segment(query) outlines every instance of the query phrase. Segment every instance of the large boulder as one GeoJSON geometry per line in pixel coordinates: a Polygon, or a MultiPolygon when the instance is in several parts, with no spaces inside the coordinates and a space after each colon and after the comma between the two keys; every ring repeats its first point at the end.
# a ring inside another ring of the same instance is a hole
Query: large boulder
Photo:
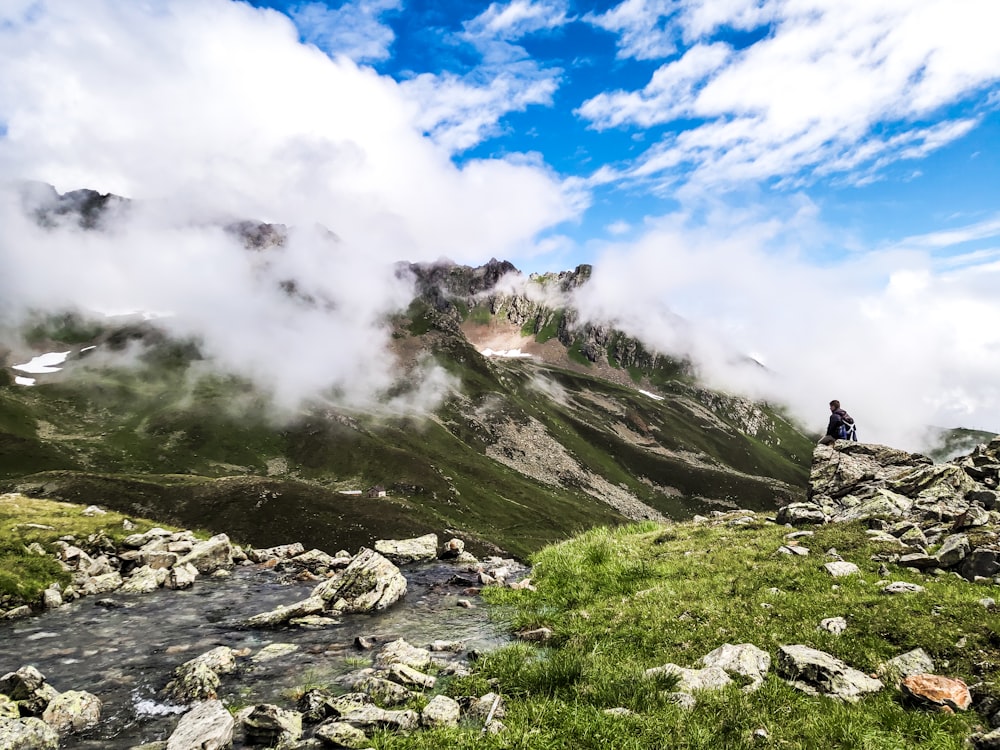
{"type": "Polygon", "coordinates": [[[230,647],[220,646],[182,664],[175,670],[174,678],[165,688],[167,696],[182,703],[192,703],[200,701],[211,701],[217,699],[217,691],[221,683],[219,675],[233,672],[235,668],[235,654],[230,647]]]}
{"type": "Polygon", "coordinates": [[[318,585],[312,593],[326,602],[326,608],[348,613],[379,611],[386,609],[406,594],[406,580],[397,567],[380,554],[371,549],[364,548],[339,575],[318,585]]]}
{"type": "Polygon", "coordinates": [[[231,747],[233,740],[234,718],[218,699],[196,703],[182,718],[166,743],[166,750],[220,750],[231,747]]]}
{"type": "Polygon", "coordinates": [[[820,694],[851,702],[859,700],[863,695],[881,690],[884,686],[881,681],[870,677],[861,671],[850,667],[840,660],[825,652],[803,645],[786,645],[779,648],[777,663],[777,670],[792,686],[811,694],[820,694]]]}
{"type": "Polygon", "coordinates": [[[85,691],[70,690],[59,694],[50,701],[43,713],[42,718],[45,723],[51,726],[61,735],[82,731],[96,726],[101,719],[102,702],[97,696],[85,691]]]}
{"type": "Polygon", "coordinates": [[[227,534],[218,534],[205,541],[197,542],[189,552],[177,561],[176,565],[184,565],[189,563],[195,567],[200,574],[205,575],[220,569],[230,569],[234,566],[232,546],[227,534]]]}
{"type": "Polygon", "coordinates": [[[5,674],[0,680],[0,693],[6,695],[17,704],[20,715],[41,716],[51,701],[58,695],[58,691],[46,682],[45,678],[35,667],[28,665],[20,668],[14,672],[5,674]]]}
{"type": "Polygon", "coordinates": [[[738,675],[751,680],[743,689],[748,692],[758,689],[762,684],[765,676],[771,666],[771,658],[768,653],[749,643],[743,644],[724,644],[703,657],[700,662],[703,667],[718,667],[730,675],[738,675]]]}
{"type": "Polygon", "coordinates": [[[374,545],[375,550],[396,564],[403,564],[435,560],[437,554],[438,538],[436,534],[430,533],[420,537],[400,540],[377,540],[374,545]]]}
{"type": "Polygon", "coordinates": [[[267,747],[284,747],[289,745],[300,738],[302,734],[302,716],[298,712],[287,710],[271,704],[261,704],[256,706],[243,720],[244,733],[249,744],[267,747]]]}
{"type": "Polygon", "coordinates": [[[41,719],[30,717],[22,719],[16,719],[0,718],[0,750],[57,750],[59,745],[59,734],[41,719]]]}

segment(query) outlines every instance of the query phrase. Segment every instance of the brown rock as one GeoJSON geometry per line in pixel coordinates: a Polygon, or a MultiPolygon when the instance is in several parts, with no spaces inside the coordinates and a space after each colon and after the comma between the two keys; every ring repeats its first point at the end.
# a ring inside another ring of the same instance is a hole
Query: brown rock
{"type": "Polygon", "coordinates": [[[920,674],[907,677],[901,682],[901,689],[906,696],[923,705],[950,713],[956,710],[967,710],[971,704],[972,700],[970,692],[967,686],[962,680],[929,674],[920,674]]]}

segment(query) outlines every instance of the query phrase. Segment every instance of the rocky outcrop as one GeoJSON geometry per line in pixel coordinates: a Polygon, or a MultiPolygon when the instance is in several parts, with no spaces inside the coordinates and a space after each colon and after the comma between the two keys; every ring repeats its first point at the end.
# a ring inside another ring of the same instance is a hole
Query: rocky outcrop
{"type": "Polygon", "coordinates": [[[952,569],[971,581],[1000,575],[1000,540],[995,527],[1000,518],[997,487],[1000,477],[1000,437],[977,447],[971,454],[936,465],[929,458],[879,445],[841,441],[828,446],[817,446],[814,451],[807,502],[790,504],[779,510],[777,521],[797,525],[861,520],[869,524],[874,539],[897,549],[890,555],[898,564],[923,570],[952,569]]]}
{"type": "Polygon", "coordinates": [[[855,702],[865,695],[879,691],[884,687],[883,683],[848,665],[825,652],[803,645],[788,645],[779,647],[777,662],[777,672],[794,687],[810,694],[823,695],[850,702],[855,702]]]}
{"type": "Polygon", "coordinates": [[[313,593],[326,603],[325,609],[346,613],[381,611],[398,601],[406,592],[406,580],[395,565],[374,550],[364,548],[339,575],[317,586],[313,593]]]}

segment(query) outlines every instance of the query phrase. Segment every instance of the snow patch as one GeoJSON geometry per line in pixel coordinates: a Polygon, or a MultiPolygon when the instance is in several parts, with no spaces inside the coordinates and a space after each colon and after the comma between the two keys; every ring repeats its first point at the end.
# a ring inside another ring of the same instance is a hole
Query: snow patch
{"type": "Polygon", "coordinates": [[[654,400],[661,401],[665,400],[665,397],[640,389],[639,392],[642,394],[654,399],[654,400]]]}
{"type": "Polygon", "coordinates": [[[67,351],[65,352],[53,352],[40,355],[35,357],[29,362],[19,365],[12,365],[13,369],[32,374],[39,374],[59,372],[61,368],[56,366],[63,364],[71,352],[67,351]]]}
{"type": "Polygon", "coordinates": [[[23,386],[34,386],[36,383],[36,379],[27,377],[19,376],[15,376],[15,384],[23,386]]]}
{"type": "Polygon", "coordinates": [[[506,350],[494,350],[490,348],[486,348],[481,351],[480,354],[485,357],[518,358],[530,358],[533,356],[528,353],[524,353],[518,348],[506,350]]]}

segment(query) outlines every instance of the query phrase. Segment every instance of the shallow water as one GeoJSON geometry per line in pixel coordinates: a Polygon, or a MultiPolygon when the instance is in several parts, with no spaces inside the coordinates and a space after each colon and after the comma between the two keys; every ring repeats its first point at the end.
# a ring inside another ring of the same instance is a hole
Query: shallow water
{"type": "Polygon", "coordinates": [[[378,645],[400,638],[424,648],[433,640],[461,640],[467,649],[484,650],[505,642],[504,630],[491,621],[479,598],[461,593],[465,584],[449,582],[462,569],[452,564],[436,563],[402,570],[408,581],[408,595],[384,614],[344,616],[342,624],[322,629],[245,630],[237,625],[244,618],[306,597],[316,583],[287,583],[275,571],[239,567],[229,579],[199,579],[190,591],[159,590],[150,594],[113,594],[108,597],[121,606],[111,608],[95,604],[98,597],[88,597],[30,619],[0,624],[0,675],[29,664],[37,667],[57,691],[86,690],[96,694],[104,703],[101,725],[86,734],[64,738],[59,748],[122,750],[170,736],[184,707],[165,703],[160,694],[175,667],[218,645],[253,651],[250,657],[237,660],[238,672],[223,676],[219,697],[229,705],[241,706],[268,702],[292,709],[291,691],[303,685],[327,686],[346,674],[369,665],[378,645]],[[272,642],[299,645],[297,652],[256,664],[252,656],[272,642]],[[376,648],[368,653],[353,646],[357,635],[377,639],[376,648]],[[476,606],[472,610],[458,606],[459,598],[470,599],[476,606]]]}

